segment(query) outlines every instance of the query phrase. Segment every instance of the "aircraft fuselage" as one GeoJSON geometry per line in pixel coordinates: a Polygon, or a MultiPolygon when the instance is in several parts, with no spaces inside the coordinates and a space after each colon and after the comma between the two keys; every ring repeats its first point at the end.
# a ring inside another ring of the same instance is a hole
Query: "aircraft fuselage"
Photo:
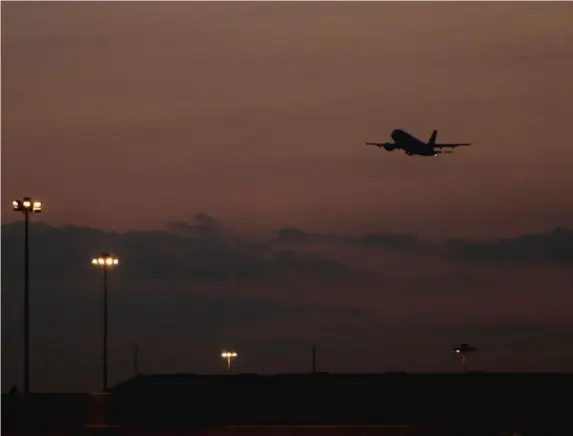
{"type": "Polygon", "coordinates": [[[402,149],[408,155],[434,156],[439,153],[437,153],[432,146],[426,143],[404,131],[400,129],[392,130],[391,136],[398,148],[402,149]]]}

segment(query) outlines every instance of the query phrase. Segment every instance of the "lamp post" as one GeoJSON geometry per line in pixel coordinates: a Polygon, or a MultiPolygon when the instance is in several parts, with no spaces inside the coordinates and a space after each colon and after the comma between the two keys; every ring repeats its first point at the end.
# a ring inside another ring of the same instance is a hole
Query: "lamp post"
{"type": "Polygon", "coordinates": [[[29,395],[29,381],[30,377],[29,364],[29,219],[30,213],[40,213],[42,210],[42,202],[33,200],[29,197],[25,197],[20,200],[13,200],[12,205],[14,211],[23,213],[25,218],[24,235],[24,366],[23,370],[24,384],[24,393],[29,395]]]}
{"type": "Polygon", "coordinates": [[[230,375],[232,368],[232,359],[236,358],[238,355],[236,352],[232,351],[224,351],[221,353],[221,357],[227,361],[227,371],[230,375]]]}
{"type": "Polygon", "coordinates": [[[97,257],[92,259],[91,263],[95,266],[102,268],[103,272],[103,345],[103,371],[102,375],[103,381],[103,392],[107,392],[108,358],[107,360],[108,349],[107,343],[108,333],[108,325],[107,302],[107,272],[108,268],[118,265],[118,259],[108,253],[102,253],[97,257]]]}

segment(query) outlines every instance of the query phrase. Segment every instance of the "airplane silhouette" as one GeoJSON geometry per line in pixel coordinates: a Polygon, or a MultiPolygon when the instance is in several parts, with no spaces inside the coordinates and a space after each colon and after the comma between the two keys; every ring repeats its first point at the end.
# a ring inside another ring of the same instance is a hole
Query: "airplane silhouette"
{"type": "Polygon", "coordinates": [[[422,156],[434,156],[445,153],[453,153],[453,151],[449,151],[435,150],[438,148],[454,148],[460,146],[469,146],[471,143],[444,143],[442,144],[436,143],[437,130],[434,130],[428,142],[426,143],[401,129],[392,130],[391,136],[395,143],[383,143],[367,142],[366,144],[384,148],[388,151],[392,151],[395,149],[399,149],[404,150],[405,154],[409,156],[417,155],[422,156]]]}

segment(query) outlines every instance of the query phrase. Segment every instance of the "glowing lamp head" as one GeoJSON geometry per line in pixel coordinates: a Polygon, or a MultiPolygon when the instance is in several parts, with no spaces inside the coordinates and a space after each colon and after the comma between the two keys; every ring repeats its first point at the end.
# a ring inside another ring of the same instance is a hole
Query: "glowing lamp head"
{"type": "Polygon", "coordinates": [[[106,268],[112,266],[118,265],[119,262],[118,259],[108,253],[102,253],[97,257],[92,259],[91,261],[92,265],[97,266],[102,266],[106,268]]]}
{"type": "Polygon", "coordinates": [[[225,351],[221,353],[221,357],[224,358],[232,358],[237,357],[237,353],[232,351],[225,351]]]}
{"type": "Polygon", "coordinates": [[[467,344],[460,344],[460,345],[454,348],[453,351],[457,354],[463,354],[477,351],[477,349],[467,344]]]}
{"type": "Polygon", "coordinates": [[[25,197],[21,200],[14,200],[12,203],[13,210],[23,212],[25,213],[32,212],[40,213],[42,210],[42,203],[39,201],[34,201],[29,197],[25,197]]]}

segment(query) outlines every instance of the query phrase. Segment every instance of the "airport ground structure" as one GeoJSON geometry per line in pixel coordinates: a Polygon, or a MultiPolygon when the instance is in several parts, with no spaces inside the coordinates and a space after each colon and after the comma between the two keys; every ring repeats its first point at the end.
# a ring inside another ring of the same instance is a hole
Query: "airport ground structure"
{"type": "Polygon", "coordinates": [[[573,374],[503,374],[481,373],[451,374],[339,374],[315,373],[305,374],[257,375],[253,374],[218,375],[173,374],[169,375],[139,375],[116,386],[105,394],[33,394],[27,398],[20,395],[4,395],[2,403],[2,434],[62,434],[213,435],[387,435],[512,435],[573,435],[573,426],[570,422],[573,374]]]}

